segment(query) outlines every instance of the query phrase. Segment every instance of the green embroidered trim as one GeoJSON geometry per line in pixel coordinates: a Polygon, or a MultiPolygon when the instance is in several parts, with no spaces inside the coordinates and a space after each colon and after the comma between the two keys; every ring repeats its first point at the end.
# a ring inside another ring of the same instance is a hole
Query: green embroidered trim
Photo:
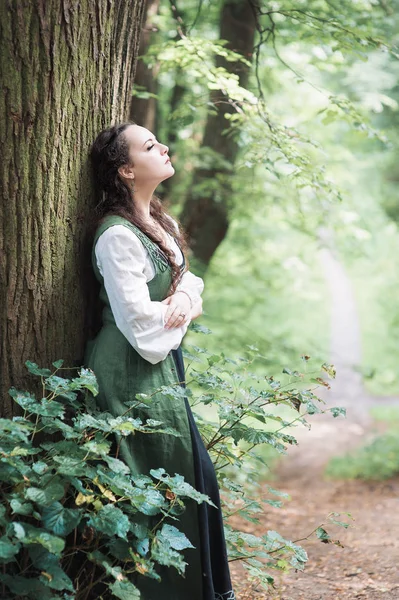
{"type": "Polygon", "coordinates": [[[149,253],[151,258],[154,263],[154,266],[158,267],[160,272],[165,272],[169,267],[170,269],[170,264],[166,256],[159,247],[138,228],[129,222],[129,225],[134,231],[137,236],[143,244],[149,253]]]}

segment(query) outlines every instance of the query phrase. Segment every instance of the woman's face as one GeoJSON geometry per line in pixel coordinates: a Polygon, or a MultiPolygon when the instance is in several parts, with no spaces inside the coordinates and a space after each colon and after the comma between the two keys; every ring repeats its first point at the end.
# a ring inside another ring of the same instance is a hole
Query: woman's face
{"type": "Polygon", "coordinates": [[[131,160],[131,164],[129,167],[136,188],[145,185],[151,184],[155,186],[173,175],[175,171],[168,156],[168,147],[158,142],[153,134],[145,128],[137,125],[131,125],[124,130],[124,134],[129,146],[129,153],[131,160]]]}

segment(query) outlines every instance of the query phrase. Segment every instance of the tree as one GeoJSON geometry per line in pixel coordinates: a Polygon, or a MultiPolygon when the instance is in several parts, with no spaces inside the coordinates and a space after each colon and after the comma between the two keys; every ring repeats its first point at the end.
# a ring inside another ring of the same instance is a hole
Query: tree
{"type": "MultiPolygon", "coordinates": [[[[232,170],[238,150],[238,144],[232,136],[227,140],[223,134],[227,128],[228,122],[225,118],[226,113],[232,113],[236,111],[219,90],[211,95],[211,100],[217,109],[208,115],[203,141],[203,146],[210,148],[215,156],[220,155],[222,161],[216,161],[211,168],[201,168],[196,170],[192,184],[192,192],[187,199],[181,217],[194,255],[204,266],[208,265],[218,245],[223,241],[228,229],[228,205],[232,190],[231,182],[233,174],[232,170]]],[[[239,53],[247,59],[252,56],[256,26],[254,11],[248,0],[225,0],[220,15],[220,38],[227,41],[227,48],[239,53]]],[[[234,63],[226,61],[220,54],[216,59],[216,66],[238,74],[240,86],[247,87],[250,70],[250,63],[238,62],[234,63]]]]}
{"type": "MultiPolygon", "coordinates": [[[[135,78],[135,86],[138,90],[138,96],[134,95],[132,97],[130,107],[130,119],[138,124],[143,126],[152,131],[156,130],[156,102],[157,82],[154,76],[154,65],[148,65],[142,60],[138,60],[135,78]],[[140,98],[140,89],[143,91],[140,98]]],[[[153,24],[153,20],[158,11],[160,0],[147,0],[145,8],[144,25],[142,32],[139,50],[139,57],[144,57],[151,42],[151,35],[154,28],[153,24]]]]}
{"type": "Polygon", "coordinates": [[[88,286],[84,260],[87,226],[92,212],[87,164],[88,148],[96,135],[105,125],[127,118],[145,0],[91,0],[81,3],[61,3],[56,0],[9,0],[0,4],[0,75],[4,92],[1,99],[0,140],[2,148],[0,202],[0,262],[1,306],[0,319],[1,357],[0,376],[3,414],[10,414],[11,406],[7,393],[10,385],[24,386],[24,361],[28,359],[47,366],[54,359],[64,358],[67,365],[80,364],[87,332],[88,286]]]}

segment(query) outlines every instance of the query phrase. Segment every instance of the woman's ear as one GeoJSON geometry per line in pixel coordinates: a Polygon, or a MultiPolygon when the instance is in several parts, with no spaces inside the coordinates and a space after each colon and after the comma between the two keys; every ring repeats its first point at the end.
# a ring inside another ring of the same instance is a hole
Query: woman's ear
{"type": "Polygon", "coordinates": [[[128,180],[133,180],[134,176],[133,167],[127,164],[126,164],[119,167],[118,172],[121,177],[128,180]]]}

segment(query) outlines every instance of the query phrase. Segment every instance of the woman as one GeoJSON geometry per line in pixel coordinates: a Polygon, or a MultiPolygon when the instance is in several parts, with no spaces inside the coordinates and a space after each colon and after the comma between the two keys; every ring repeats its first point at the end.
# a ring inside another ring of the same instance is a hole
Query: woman
{"type": "MultiPolygon", "coordinates": [[[[153,195],[158,184],[174,174],[167,147],[157,141],[152,133],[140,126],[127,123],[111,127],[100,133],[93,145],[91,155],[94,177],[99,195],[97,208],[99,221],[93,244],[93,268],[101,286],[100,298],[104,305],[102,330],[90,345],[87,362],[97,376],[100,392],[98,398],[100,408],[119,416],[126,412],[126,402],[134,401],[137,393],[149,393],[163,385],[184,384],[184,370],[180,344],[190,322],[201,314],[203,281],[185,269],[183,238],[176,222],[165,213],[160,202],[153,195]]],[[[184,579],[173,569],[160,568],[161,582],[142,577],[136,581],[144,600],[234,600],[227,560],[218,488],[212,463],[197,429],[187,400],[170,400],[158,392],[146,409],[135,408],[132,414],[144,420],[152,418],[178,430],[180,437],[162,434],[137,434],[122,439],[119,454],[135,473],[149,474],[150,469],[162,467],[173,476],[177,472],[201,492],[207,494],[218,508],[189,500],[178,524],[196,548],[186,550],[185,559],[188,563],[184,579]]]]}

